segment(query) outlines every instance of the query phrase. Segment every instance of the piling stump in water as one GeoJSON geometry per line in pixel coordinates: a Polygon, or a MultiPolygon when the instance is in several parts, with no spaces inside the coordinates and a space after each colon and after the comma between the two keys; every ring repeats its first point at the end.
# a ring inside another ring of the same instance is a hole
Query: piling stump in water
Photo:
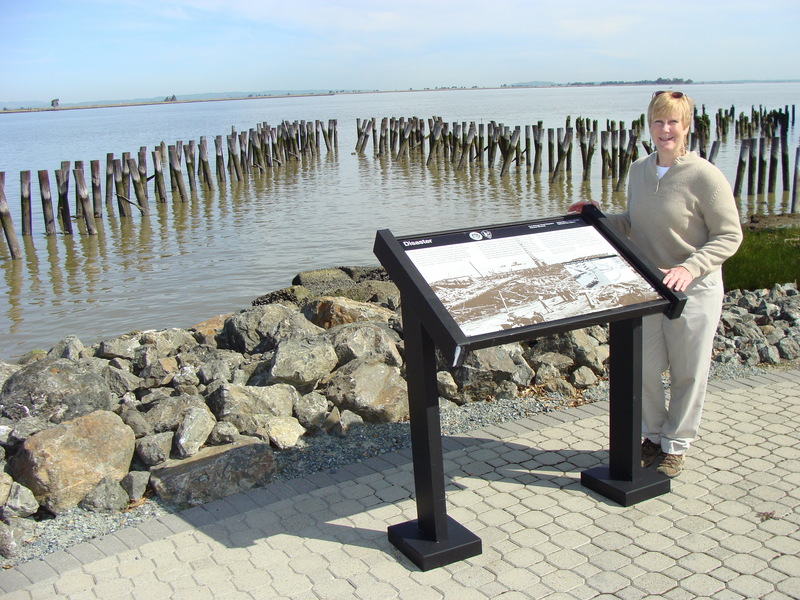
{"type": "Polygon", "coordinates": [[[129,159],[129,167],[135,194],[142,214],[147,216],[149,213],[149,205],[144,182],[140,179],[139,172],[136,163],[133,159],[129,159]]]}
{"type": "Polygon", "coordinates": [[[160,151],[154,150],[151,155],[152,155],[154,170],[154,185],[156,201],[160,203],[165,203],[167,200],[166,189],[165,185],[160,151]]]}
{"type": "Polygon", "coordinates": [[[103,210],[103,200],[101,187],[100,170],[100,164],[99,160],[91,160],[90,165],[92,192],[93,215],[95,219],[102,218],[103,210]]]}
{"type": "Polygon", "coordinates": [[[56,171],[56,177],[58,197],[58,214],[60,218],[62,227],[62,233],[70,235],[73,233],[72,222],[69,208],[68,199],[69,173],[67,169],[62,168],[56,171]]]}
{"type": "Polygon", "coordinates": [[[119,213],[120,217],[129,217],[130,213],[129,204],[130,200],[125,194],[126,191],[124,187],[122,172],[122,166],[120,158],[113,161],[115,187],[116,191],[119,213]]]}
{"type": "Polygon", "coordinates": [[[4,190],[5,176],[4,171],[0,177],[0,220],[7,242],[12,259],[21,259],[22,255],[19,243],[13,226],[13,222],[7,202],[4,190]]]}
{"type": "Polygon", "coordinates": [[[105,199],[107,211],[111,213],[111,208],[113,205],[113,201],[115,185],[114,172],[114,153],[107,153],[106,164],[106,192],[105,199]]]}
{"type": "Polygon", "coordinates": [[[77,168],[73,170],[76,186],[76,194],[82,210],[82,215],[89,235],[93,235],[97,234],[92,208],[89,201],[89,195],[84,176],[83,169],[77,168]]]}
{"type": "Polygon", "coordinates": [[[45,227],[45,232],[47,236],[56,234],[55,224],[55,220],[52,202],[52,198],[48,170],[39,170],[38,175],[42,205],[42,210],[45,227]]]}
{"type": "Polygon", "coordinates": [[[22,236],[28,236],[32,235],[32,220],[31,197],[31,171],[21,171],[20,176],[21,213],[22,215],[22,236]]]}

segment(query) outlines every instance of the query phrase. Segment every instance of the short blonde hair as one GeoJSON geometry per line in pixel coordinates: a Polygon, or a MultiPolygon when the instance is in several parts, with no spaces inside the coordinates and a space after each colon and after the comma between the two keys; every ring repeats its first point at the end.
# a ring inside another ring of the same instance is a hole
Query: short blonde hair
{"type": "Polygon", "coordinates": [[[655,120],[677,114],[686,129],[690,128],[694,110],[694,102],[689,96],[681,92],[669,90],[655,92],[648,106],[647,115],[648,124],[651,124],[655,120]]]}

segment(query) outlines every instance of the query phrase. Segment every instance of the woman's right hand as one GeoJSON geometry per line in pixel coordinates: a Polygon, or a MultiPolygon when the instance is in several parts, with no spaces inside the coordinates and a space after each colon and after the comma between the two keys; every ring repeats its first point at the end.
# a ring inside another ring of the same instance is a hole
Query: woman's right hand
{"type": "Polygon", "coordinates": [[[580,201],[571,205],[568,209],[568,213],[580,213],[585,205],[593,205],[599,209],[599,205],[597,202],[593,201],[588,202],[584,201],[580,201]]]}

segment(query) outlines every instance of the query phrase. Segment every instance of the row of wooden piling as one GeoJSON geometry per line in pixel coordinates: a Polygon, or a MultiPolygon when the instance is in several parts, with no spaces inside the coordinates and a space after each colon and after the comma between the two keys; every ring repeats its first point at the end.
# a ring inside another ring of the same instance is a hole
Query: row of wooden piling
{"type": "MultiPolygon", "coordinates": [[[[380,123],[374,118],[357,121],[356,154],[364,154],[371,136],[374,156],[390,156],[395,159],[418,157],[428,165],[436,159],[451,162],[459,172],[469,165],[493,167],[496,159],[500,161],[500,175],[506,175],[514,164],[521,169],[524,156],[526,169],[536,174],[542,171],[544,132],[541,121],[534,125],[524,125],[524,141],[521,126],[510,127],[493,121],[486,125],[462,122],[446,123],[439,116],[427,119],[383,117],[380,123]]],[[[734,188],[737,198],[741,195],[745,172],[747,176],[747,195],[776,192],[778,164],[782,174],[783,191],[791,191],[793,178],[790,169],[788,134],[789,126],[795,119],[795,105],[779,110],[752,109],[749,117],[743,114],[735,120],[735,107],[720,109],[715,114],[715,139],[711,144],[711,119],[704,106],[694,112],[694,127],[689,140],[690,148],[714,164],[721,144],[725,141],[733,123],[737,139],[741,139],[741,152],[734,188]]],[[[547,167],[551,182],[561,180],[566,172],[572,172],[571,158],[576,130],[582,159],[582,180],[589,180],[598,134],[598,123],[578,117],[573,130],[568,116],[564,128],[547,128],[548,156],[547,167]]],[[[615,179],[617,191],[623,186],[630,164],[638,158],[637,144],[646,128],[644,114],[626,129],[624,122],[607,121],[605,130],[599,133],[601,149],[601,179],[615,179]]],[[[652,152],[651,144],[642,139],[642,145],[648,154],[652,152]]]]}
{"type": "MultiPolygon", "coordinates": [[[[210,190],[230,179],[241,180],[254,171],[260,172],[320,154],[323,141],[328,152],[338,148],[338,121],[332,118],[326,125],[321,121],[284,121],[275,127],[263,122],[246,132],[237,133],[235,127],[225,140],[222,135],[215,136],[215,169],[211,168],[207,139],[203,135],[197,145],[193,139],[187,145],[180,141],[171,146],[162,143],[151,151],[153,174],[148,177],[147,147],[141,147],[135,159],[126,151],[121,158],[115,158],[113,153],[107,154],[105,169],[105,196],[102,192],[103,175],[99,159],[90,161],[91,191],[85,177],[83,161],[76,161],[72,169],[70,161],[62,161],[61,168],[55,171],[57,203],[55,212],[49,173],[46,169],[37,172],[46,235],[56,235],[56,222],[60,221],[63,234],[73,234],[72,216],[69,204],[70,175],[75,178],[75,217],[82,220],[89,235],[97,234],[96,219],[102,218],[104,211],[112,215],[115,198],[120,217],[129,217],[134,207],[143,215],[149,215],[150,201],[147,182],[152,179],[155,202],[167,203],[166,182],[168,178],[171,191],[184,202],[189,200],[185,178],[191,192],[201,186],[210,190]],[[227,145],[227,163],[224,150],[227,145]]],[[[5,173],[0,171],[0,219],[12,258],[21,258],[21,252],[5,194],[5,173]]],[[[32,236],[31,171],[21,171],[20,177],[22,236],[32,236]]]]}
{"type": "MultiPolygon", "coordinates": [[[[356,125],[357,138],[355,152],[363,155],[371,137],[375,156],[390,156],[395,159],[418,157],[428,165],[436,159],[453,163],[457,171],[463,170],[470,164],[492,168],[499,162],[501,175],[508,174],[513,165],[530,170],[535,174],[541,173],[543,168],[545,133],[548,147],[548,171],[551,182],[564,178],[564,173],[572,171],[572,154],[576,128],[583,166],[583,179],[588,181],[598,135],[598,123],[577,119],[575,128],[571,127],[569,116],[564,127],[545,129],[541,121],[534,125],[512,127],[493,121],[488,123],[446,122],[440,117],[433,117],[426,120],[414,117],[408,119],[383,117],[379,127],[377,119],[358,119],[356,125]]],[[[639,119],[629,132],[622,122],[607,121],[607,130],[600,133],[602,161],[602,178],[624,179],[628,164],[636,158],[636,142],[642,130],[639,119]]]]}
{"type": "MultiPolygon", "coordinates": [[[[547,142],[547,169],[550,182],[560,181],[572,168],[573,143],[578,138],[584,181],[589,179],[598,136],[601,150],[601,178],[616,180],[616,189],[623,187],[630,164],[638,158],[638,141],[649,154],[653,147],[645,140],[646,120],[643,114],[627,128],[624,122],[606,121],[605,130],[599,131],[599,122],[577,117],[574,128],[568,116],[564,127],[545,129],[541,121],[534,125],[510,127],[501,123],[447,122],[440,118],[392,118],[357,120],[356,154],[364,154],[371,137],[374,156],[389,156],[396,160],[417,158],[429,165],[434,161],[450,161],[458,172],[472,165],[493,167],[499,162],[501,177],[509,173],[512,167],[543,173],[545,133],[547,142]]],[[[127,152],[118,160],[111,154],[106,156],[105,207],[111,214],[115,197],[120,216],[130,216],[132,208],[138,208],[142,214],[149,214],[148,180],[152,179],[156,202],[167,202],[166,179],[174,195],[187,202],[188,198],[183,172],[185,166],[190,191],[204,185],[208,190],[224,183],[227,177],[239,181],[252,172],[260,172],[320,153],[323,140],[328,151],[338,148],[337,121],[331,120],[325,125],[319,121],[282,122],[275,128],[264,122],[245,132],[215,137],[215,170],[211,167],[206,139],[167,146],[164,142],[152,151],[153,176],[147,176],[147,149],[141,147],[136,160],[127,152]]],[[[795,210],[800,164],[800,147],[796,152],[794,177],[789,171],[788,129],[795,121],[795,107],[774,111],[752,108],[749,116],[742,114],[735,119],[735,107],[715,112],[715,139],[709,148],[711,120],[704,107],[695,110],[690,148],[714,163],[721,142],[725,141],[732,125],[741,146],[733,193],[739,197],[747,175],[747,195],[775,192],[779,163],[783,177],[783,191],[789,191],[794,180],[791,211],[795,210]]],[[[84,219],[88,234],[96,233],[93,219],[102,218],[104,201],[101,192],[102,175],[99,161],[91,161],[91,202],[82,162],[78,161],[72,170],[76,186],[76,217],[84,219]]],[[[46,234],[55,234],[56,219],[60,219],[64,233],[73,233],[68,198],[70,163],[66,161],[56,173],[58,212],[53,212],[48,171],[38,171],[46,234]]],[[[0,184],[0,217],[13,258],[21,257],[4,193],[0,184]]],[[[21,174],[22,235],[31,235],[30,171],[21,174]]]]}

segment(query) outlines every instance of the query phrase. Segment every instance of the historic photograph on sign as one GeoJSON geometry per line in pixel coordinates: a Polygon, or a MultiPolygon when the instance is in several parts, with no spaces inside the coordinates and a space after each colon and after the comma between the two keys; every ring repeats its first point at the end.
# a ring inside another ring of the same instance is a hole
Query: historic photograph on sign
{"type": "Polygon", "coordinates": [[[659,299],[659,295],[595,228],[576,219],[525,225],[524,230],[504,231],[485,230],[466,232],[460,238],[450,235],[447,239],[425,238],[404,242],[407,255],[465,334],[473,336],[594,313],[659,299]]]}

